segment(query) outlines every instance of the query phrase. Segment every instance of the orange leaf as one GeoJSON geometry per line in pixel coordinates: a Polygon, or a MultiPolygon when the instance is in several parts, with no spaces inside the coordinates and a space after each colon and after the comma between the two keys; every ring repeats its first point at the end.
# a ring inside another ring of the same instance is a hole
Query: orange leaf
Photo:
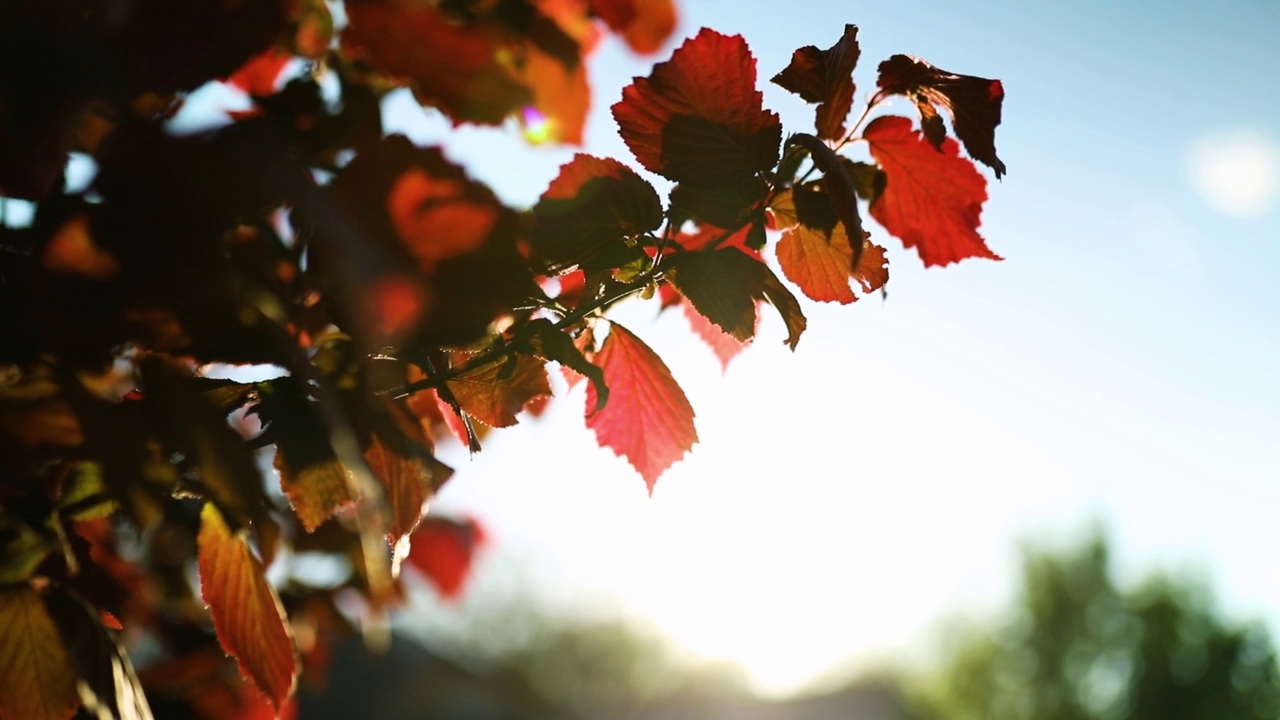
{"type": "Polygon", "coordinates": [[[446,383],[459,404],[467,414],[491,427],[508,427],[517,424],[517,415],[533,398],[551,396],[551,389],[543,363],[533,357],[517,356],[514,367],[503,361],[495,362],[465,373],[446,383]]]}
{"type": "Polygon", "coordinates": [[[896,116],[883,116],[871,122],[862,134],[887,178],[883,195],[869,207],[871,215],[908,248],[916,248],[926,266],[945,265],[970,257],[1001,259],[989,249],[977,231],[983,202],[987,199],[986,182],[971,161],[958,156],[958,143],[947,137],[940,153],[913,128],[910,119],[896,116]]]}
{"type": "Polygon", "coordinates": [[[888,280],[887,260],[882,247],[866,241],[856,269],[852,267],[852,249],[842,224],[837,224],[830,234],[801,224],[786,230],[777,245],[777,257],[783,273],[811,299],[822,302],[852,303],[858,299],[849,282],[856,279],[864,294],[880,289],[888,280]]]}
{"type": "Polygon", "coordinates": [[[673,0],[589,0],[590,8],[616,33],[620,33],[634,52],[644,54],[653,53],[660,49],[675,29],[677,22],[676,11],[673,0]]]}
{"type": "Polygon", "coordinates": [[[431,176],[423,167],[410,167],[394,180],[387,198],[388,216],[404,244],[419,260],[425,272],[433,272],[439,262],[477,250],[485,243],[498,217],[497,210],[491,202],[463,197],[470,190],[464,179],[431,176]]]}
{"type": "Polygon", "coordinates": [[[299,661],[291,633],[286,623],[284,610],[275,591],[265,579],[262,564],[253,553],[240,532],[233,533],[214,503],[208,501],[201,513],[201,527],[198,537],[198,565],[201,593],[210,611],[219,641],[224,651],[236,658],[244,675],[252,680],[278,711],[292,694],[297,676],[299,661]]]}
{"type": "Polygon", "coordinates": [[[266,97],[274,94],[281,74],[293,56],[276,47],[272,47],[251,59],[227,79],[227,83],[254,97],[266,97]]]}
{"type": "Polygon", "coordinates": [[[421,458],[404,456],[398,453],[375,435],[366,450],[364,456],[374,474],[383,486],[392,515],[388,528],[392,544],[413,531],[426,511],[426,505],[432,494],[432,473],[421,458]]]}
{"type": "Polygon", "coordinates": [[[40,595],[29,587],[0,590],[0,717],[26,720],[68,720],[80,704],[76,686],[76,676],[55,625],[40,595]]]}
{"type": "Polygon", "coordinates": [[[582,144],[584,127],[590,106],[590,90],[585,63],[580,61],[569,66],[531,44],[526,47],[524,62],[519,68],[517,76],[532,94],[532,107],[523,109],[522,118],[526,138],[533,143],[551,142],[578,145],[582,144]]]}
{"type": "MultiPolygon", "coordinates": [[[[601,446],[607,447],[626,459],[642,475],[650,492],[662,473],[685,454],[697,441],[693,410],[684,393],[658,355],[637,337],[618,324],[611,324],[609,334],[595,358],[595,363],[601,367],[610,393],[609,401],[603,408],[587,416],[587,426],[593,430],[601,446]]],[[[596,408],[595,386],[587,386],[587,409],[596,408]]]]}

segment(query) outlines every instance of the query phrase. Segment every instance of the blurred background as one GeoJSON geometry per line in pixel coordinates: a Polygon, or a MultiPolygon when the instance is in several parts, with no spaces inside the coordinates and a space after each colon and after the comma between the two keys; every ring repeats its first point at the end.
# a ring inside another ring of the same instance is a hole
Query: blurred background
{"type": "MultiPolygon", "coordinates": [[[[441,458],[459,470],[433,505],[433,514],[473,518],[484,533],[465,585],[449,600],[421,580],[385,654],[373,655],[355,638],[335,649],[323,686],[300,689],[298,718],[911,718],[918,719],[1280,718],[1280,685],[1273,640],[1280,627],[1280,522],[1280,145],[1279,3],[1272,0],[1038,3],[684,1],[677,39],[652,58],[638,58],[610,39],[590,59],[594,111],[582,151],[630,160],[607,110],[626,85],[702,26],[743,35],[756,54],[765,103],[792,133],[811,129],[811,109],[768,81],[801,45],[831,46],[850,22],[860,27],[855,109],[874,93],[875,66],[893,53],[913,54],[949,71],[1002,79],[1007,96],[996,143],[1009,175],[990,184],[981,233],[1003,262],[973,260],[930,272],[890,237],[890,292],[846,307],[804,304],[810,327],[793,354],[777,317],[766,313],[755,345],[724,369],[678,313],[657,314],[656,303],[626,303],[615,316],[665,358],[698,413],[699,446],[661,478],[651,496],[625,461],[598,447],[582,420],[581,385],[520,426],[487,435],[483,454],[441,445],[441,458]]],[[[576,149],[530,146],[516,130],[453,129],[399,92],[386,99],[390,129],[436,145],[518,208],[530,206],[576,149]]],[[[22,203],[6,201],[5,222],[22,223],[22,203]]],[[[915,115],[901,100],[883,112],[915,115]]]]}

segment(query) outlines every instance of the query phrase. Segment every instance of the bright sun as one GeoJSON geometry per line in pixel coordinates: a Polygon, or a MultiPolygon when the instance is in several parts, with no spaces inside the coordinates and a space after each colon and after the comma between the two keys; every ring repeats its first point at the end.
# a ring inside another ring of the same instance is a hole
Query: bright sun
{"type": "Polygon", "coordinates": [[[1271,208],[1280,190],[1280,148],[1254,131],[1244,129],[1211,133],[1202,136],[1192,143],[1187,154],[1186,170],[1193,188],[1212,209],[1226,216],[1246,219],[1262,216],[1271,208]]]}

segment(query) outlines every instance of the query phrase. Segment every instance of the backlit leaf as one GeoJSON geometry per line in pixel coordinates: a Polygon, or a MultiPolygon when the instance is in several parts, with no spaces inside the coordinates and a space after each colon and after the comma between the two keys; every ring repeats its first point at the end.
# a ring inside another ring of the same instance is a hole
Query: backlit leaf
{"type": "Polygon", "coordinates": [[[117,638],[103,624],[115,620],[108,612],[96,610],[82,599],[66,592],[53,591],[46,598],[46,606],[59,631],[77,681],[77,687],[84,714],[92,717],[125,720],[152,720],[153,716],[141,684],[127,653],[117,638]]]}
{"type": "Polygon", "coordinates": [[[796,94],[809,103],[817,103],[815,122],[818,137],[828,140],[841,140],[845,133],[844,122],[849,113],[855,89],[852,74],[860,55],[856,26],[847,23],[841,38],[828,50],[820,50],[813,45],[796,49],[789,65],[781,72],[772,78],[772,82],[796,94]]]}
{"type": "Polygon", "coordinates": [[[676,27],[676,11],[674,0],[587,0],[593,12],[606,22],[610,29],[622,35],[633,51],[644,54],[656,52],[664,44],[676,27]]]}
{"type": "Polygon", "coordinates": [[[589,410],[596,406],[594,386],[588,386],[586,425],[593,430],[601,446],[609,448],[627,460],[643,476],[650,493],[662,473],[685,454],[697,441],[693,408],[661,359],[641,340],[620,325],[611,324],[609,334],[594,359],[604,372],[606,382],[611,389],[609,401],[603,408],[593,413],[589,410]]]}
{"type": "MultiPolygon", "coordinates": [[[[550,361],[554,361],[581,377],[586,377],[591,381],[596,402],[587,412],[596,412],[608,402],[609,394],[603,372],[598,365],[594,364],[587,359],[579,345],[568,335],[555,327],[548,319],[538,319],[530,323],[529,350],[534,356],[550,361]]],[[[583,338],[587,337],[589,333],[584,333],[583,338]]]]}
{"type": "Polygon", "coordinates": [[[426,511],[426,505],[433,493],[432,470],[423,459],[398,452],[389,444],[375,435],[363,455],[370,468],[383,487],[391,514],[388,532],[393,544],[402,537],[411,533],[426,511]]]}
{"type": "Polygon", "coordinates": [[[662,205],[652,186],[635,172],[618,161],[579,154],[564,166],[532,210],[533,224],[530,237],[535,255],[548,271],[558,273],[583,265],[612,264],[628,249],[625,238],[655,230],[662,223],[662,205]]]}
{"type": "Polygon", "coordinates": [[[517,424],[516,416],[533,398],[551,396],[551,389],[543,362],[527,356],[516,356],[515,360],[494,362],[463,374],[446,382],[466,414],[491,427],[508,427],[517,424]]]}
{"type": "Polygon", "coordinates": [[[637,78],[623,92],[623,99],[611,107],[624,140],[643,167],[678,182],[718,176],[747,175],[772,169],[778,158],[782,124],[775,113],[762,109],[763,96],[756,87],[756,61],[741,36],[727,36],[705,28],[675,51],[670,61],[657,64],[648,78],[637,78]]]}
{"type": "Polygon", "coordinates": [[[708,346],[716,356],[723,369],[727,368],[732,359],[738,356],[751,343],[742,341],[725,332],[718,326],[710,321],[693,307],[691,303],[684,302],[680,304],[683,313],[688,320],[694,334],[708,346]]]}
{"type": "Polygon", "coordinates": [[[17,720],[68,720],[80,704],[77,692],[74,672],[55,625],[40,595],[32,588],[19,587],[0,590],[0,716],[17,720]]]}
{"type": "Polygon", "coordinates": [[[412,79],[415,96],[424,104],[436,107],[457,122],[467,121],[495,125],[531,102],[533,94],[507,71],[499,59],[499,39],[493,30],[477,23],[465,24],[454,22],[435,4],[379,1],[352,3],[345,8],[349,24],[342,33],[342,48],[352,56],[362,57],[375,68],[388,75],[412,79]]]}
{"type": "Polygon", "coordinates": [[[884,116],[872,121],[863,133],[873,155],[885,173],[887,180],[883,194],[870,208],[871,215],[908,248],[916,248],[926,266],[945,265],[970,257],[980,257],[999,260],[977,232],[983,202],[987,199],[986,182],[971,161],[959,157],[958,143],[946,138],[940,153],[913,128],[910,119],[894,116],[884,116]]]}
{"type": "Polygon", "coordinates": [[[675,288],[681,292],[698,311],[733,337],[745,342],[753,338],[756,319],[756,300],[763,297],[763,280],[767,268],[759,261],[731,247],[718,250],[680,253],[669,257],[667,278],[675,288]]]}
{"type": "Polygon", "coordinates": [[[458,600],[470,575],[473,560],[477,551],[486,541],[484,531],[476,521],[470,518],[458,521],[432,515],[425,519],[413,535],[409,553],[406,560],[417,569],[434,585],[441,596],[447,600],[458,600]]]}
{"type": "Polygon", "coordinates": [[[273,465],[280,474],[280,486],[306,531],[311,532],[331,516],[354,502],[346,468],[334,457],[304,466],[296,471],[290,466],[282,448],[278,447],[273,465]]]}
{"type": "Polygon", "coordinates": [[[1000,124],[1004,94],[1002,81],[952,73],[935,67],[921,59],[899,54],[891,57],[879,65],[879,80],[880,94],[902,94],[913,100],[921,114],[925,137],[935,148],[942,150],[945,131],[935,109],[938,105],[951,115],[954,131],[970,155],[993,169],[998,179],[1006,172],[1006,165],[997,157],[994,141],[995,128],[1000,124]]]}
{"type": "Polygon", "coordinates": [[[779,263],[785,276],[813,300],[846,304],[856,301],[858,297],[849,281],[856,280],[862,293],[869,293],[882,287],[888,279],[887,261],[882,248],[866,240],[856,269],[852,267],[852,250],[842,224],[837,226],[829,233],[800,224],[785,231],[776,248],[779,263]]]}
{"type": "Polygon", "coordinates": [[[224,651],[236,658],[244,675],[252,680],[278,711],[293,691],[298,668],[298,658],[279,598],[264,576],[262,564],[249,548],[242,533],[232,533],[214,503],[208,502],[201,513],[201,526],[198,537],[198,567],[202,597],[209,608],[220,643],[224,651]]]}

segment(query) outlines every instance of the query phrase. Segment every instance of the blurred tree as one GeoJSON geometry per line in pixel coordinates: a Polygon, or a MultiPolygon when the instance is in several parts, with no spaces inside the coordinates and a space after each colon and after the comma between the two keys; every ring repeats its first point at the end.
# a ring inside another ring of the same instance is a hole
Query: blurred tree
{"type": "Polygon", "coordinates": [[[971,628],[953,637],[940,672],[927,680],[915,698],[915,715],[922,720],[1171,720],[1229,720],[1280,717],[1280,680],[1274,647],[1265,629],[1256,623],[1234,625],[1216,615],[1210,594],[1199,585],[1158,573],[1130,592],[1116,586],[1109,571],[1107,542],[1097,534],[1075,550],[1060,554],[1032,550],[1024,555],[1020,599],[1007,621],[993,628],[971,628]]]}

